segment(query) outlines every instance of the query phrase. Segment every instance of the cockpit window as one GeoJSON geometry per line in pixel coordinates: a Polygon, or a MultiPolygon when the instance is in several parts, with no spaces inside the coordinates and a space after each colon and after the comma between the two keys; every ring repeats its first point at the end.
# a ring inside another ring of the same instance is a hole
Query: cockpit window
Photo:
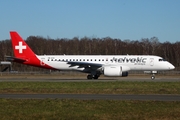
{"type": "Polygon", "coordinates": [[[164,59],[159,59],[159,61],[167,61],[164,59]]]}

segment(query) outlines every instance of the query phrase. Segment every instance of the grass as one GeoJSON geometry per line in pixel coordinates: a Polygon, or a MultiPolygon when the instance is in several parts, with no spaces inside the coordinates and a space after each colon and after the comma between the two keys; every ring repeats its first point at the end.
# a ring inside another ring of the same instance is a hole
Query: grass
{"type": "MultiPolygon", "coordinates": [[[[180,117],[180,102],[178,101],[171,102],[161,101],[136,101],[131,100],[127,101],[109,100],[87,100],[53,99],[0,99],[0,120],[40,120],[78,120],[107,120],[111,119],[116,120],[161,120],[159,119],[168,120],[178,120],[180,117]]],[[[25,94],[34,93],[59,93],[92,94],[180,94],[180,82],[133,82],[118,81],[114,82],[0,82],[0,93],[27,93],[25,94]]]]}
{"type": "Polygon", "coordinates": [[[1,120],[36,120],[42,119],[43,120],[85,120],[83,119],[90,120],[107,120],[111,119],[115,120],[119,119],[136,120],[157,120],[161,119],[168,120],[175,120],[180,118],[180,102],[168,102],[146,101],[127,101],[105,100],[69,100],[63,99],[65,100],[53,99],[55,100],[47,99],[41,99],[37,100],[31,99],[22,100],[8,99],[0,99],[0,114],[1,120]]]}
{"type": "Polygon", "coordinates": [[[131,82],[120,81],[116,82],[1,82],[0,85],[0,93],[35,93],[65,93],[84,94],[180,94],[180,82],[131,82]]]}

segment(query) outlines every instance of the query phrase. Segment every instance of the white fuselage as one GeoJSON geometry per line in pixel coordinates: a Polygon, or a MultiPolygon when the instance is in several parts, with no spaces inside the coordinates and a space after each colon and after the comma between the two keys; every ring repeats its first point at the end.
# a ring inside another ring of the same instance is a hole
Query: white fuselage
{"type": "Polygon", "coordinates": [[[101,67],[108,66],[125,66],[129,68],[129,70],[135,70],[150,71],[154,71],[169,70],[174,69],[174,66],[170,63],[164,60],[163,59],[163,58],[158,56],[144,55],[43,55],[39,56],[38,54],[38,58],[42,63],[41,65],[43,66],[43,62],[44,63],[56,69],[61,70],[75,70],[82,71],[85,69],[78,66],[79,65],[72,66],[67,62],[71,62],[87,63],[96,64],[100,64],[103,66],[101,67]]]}

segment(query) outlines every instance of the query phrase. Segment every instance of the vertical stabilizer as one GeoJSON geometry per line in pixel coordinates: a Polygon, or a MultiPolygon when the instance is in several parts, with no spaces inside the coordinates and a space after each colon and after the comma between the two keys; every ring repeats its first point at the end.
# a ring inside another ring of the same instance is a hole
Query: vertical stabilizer
{"type": "Polygon", "coordinates": [[[17,32],[13,31],[11,31],[10,34],[12,42],[13,52],[14,50],[14,56],[18,58],[28,58],[36,55],[34,53],[26,43],[17,32]]]}

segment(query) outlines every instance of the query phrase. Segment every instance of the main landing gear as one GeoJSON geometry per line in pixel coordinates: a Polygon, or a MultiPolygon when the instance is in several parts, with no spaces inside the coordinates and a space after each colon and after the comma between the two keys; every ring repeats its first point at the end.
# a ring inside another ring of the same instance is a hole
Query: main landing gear
{"type": "Polygon", "coordinates": [[[87,79],[98,79],[99,75],[95,74],[97,75],[88,74],[87,77],[87,79]]]}

